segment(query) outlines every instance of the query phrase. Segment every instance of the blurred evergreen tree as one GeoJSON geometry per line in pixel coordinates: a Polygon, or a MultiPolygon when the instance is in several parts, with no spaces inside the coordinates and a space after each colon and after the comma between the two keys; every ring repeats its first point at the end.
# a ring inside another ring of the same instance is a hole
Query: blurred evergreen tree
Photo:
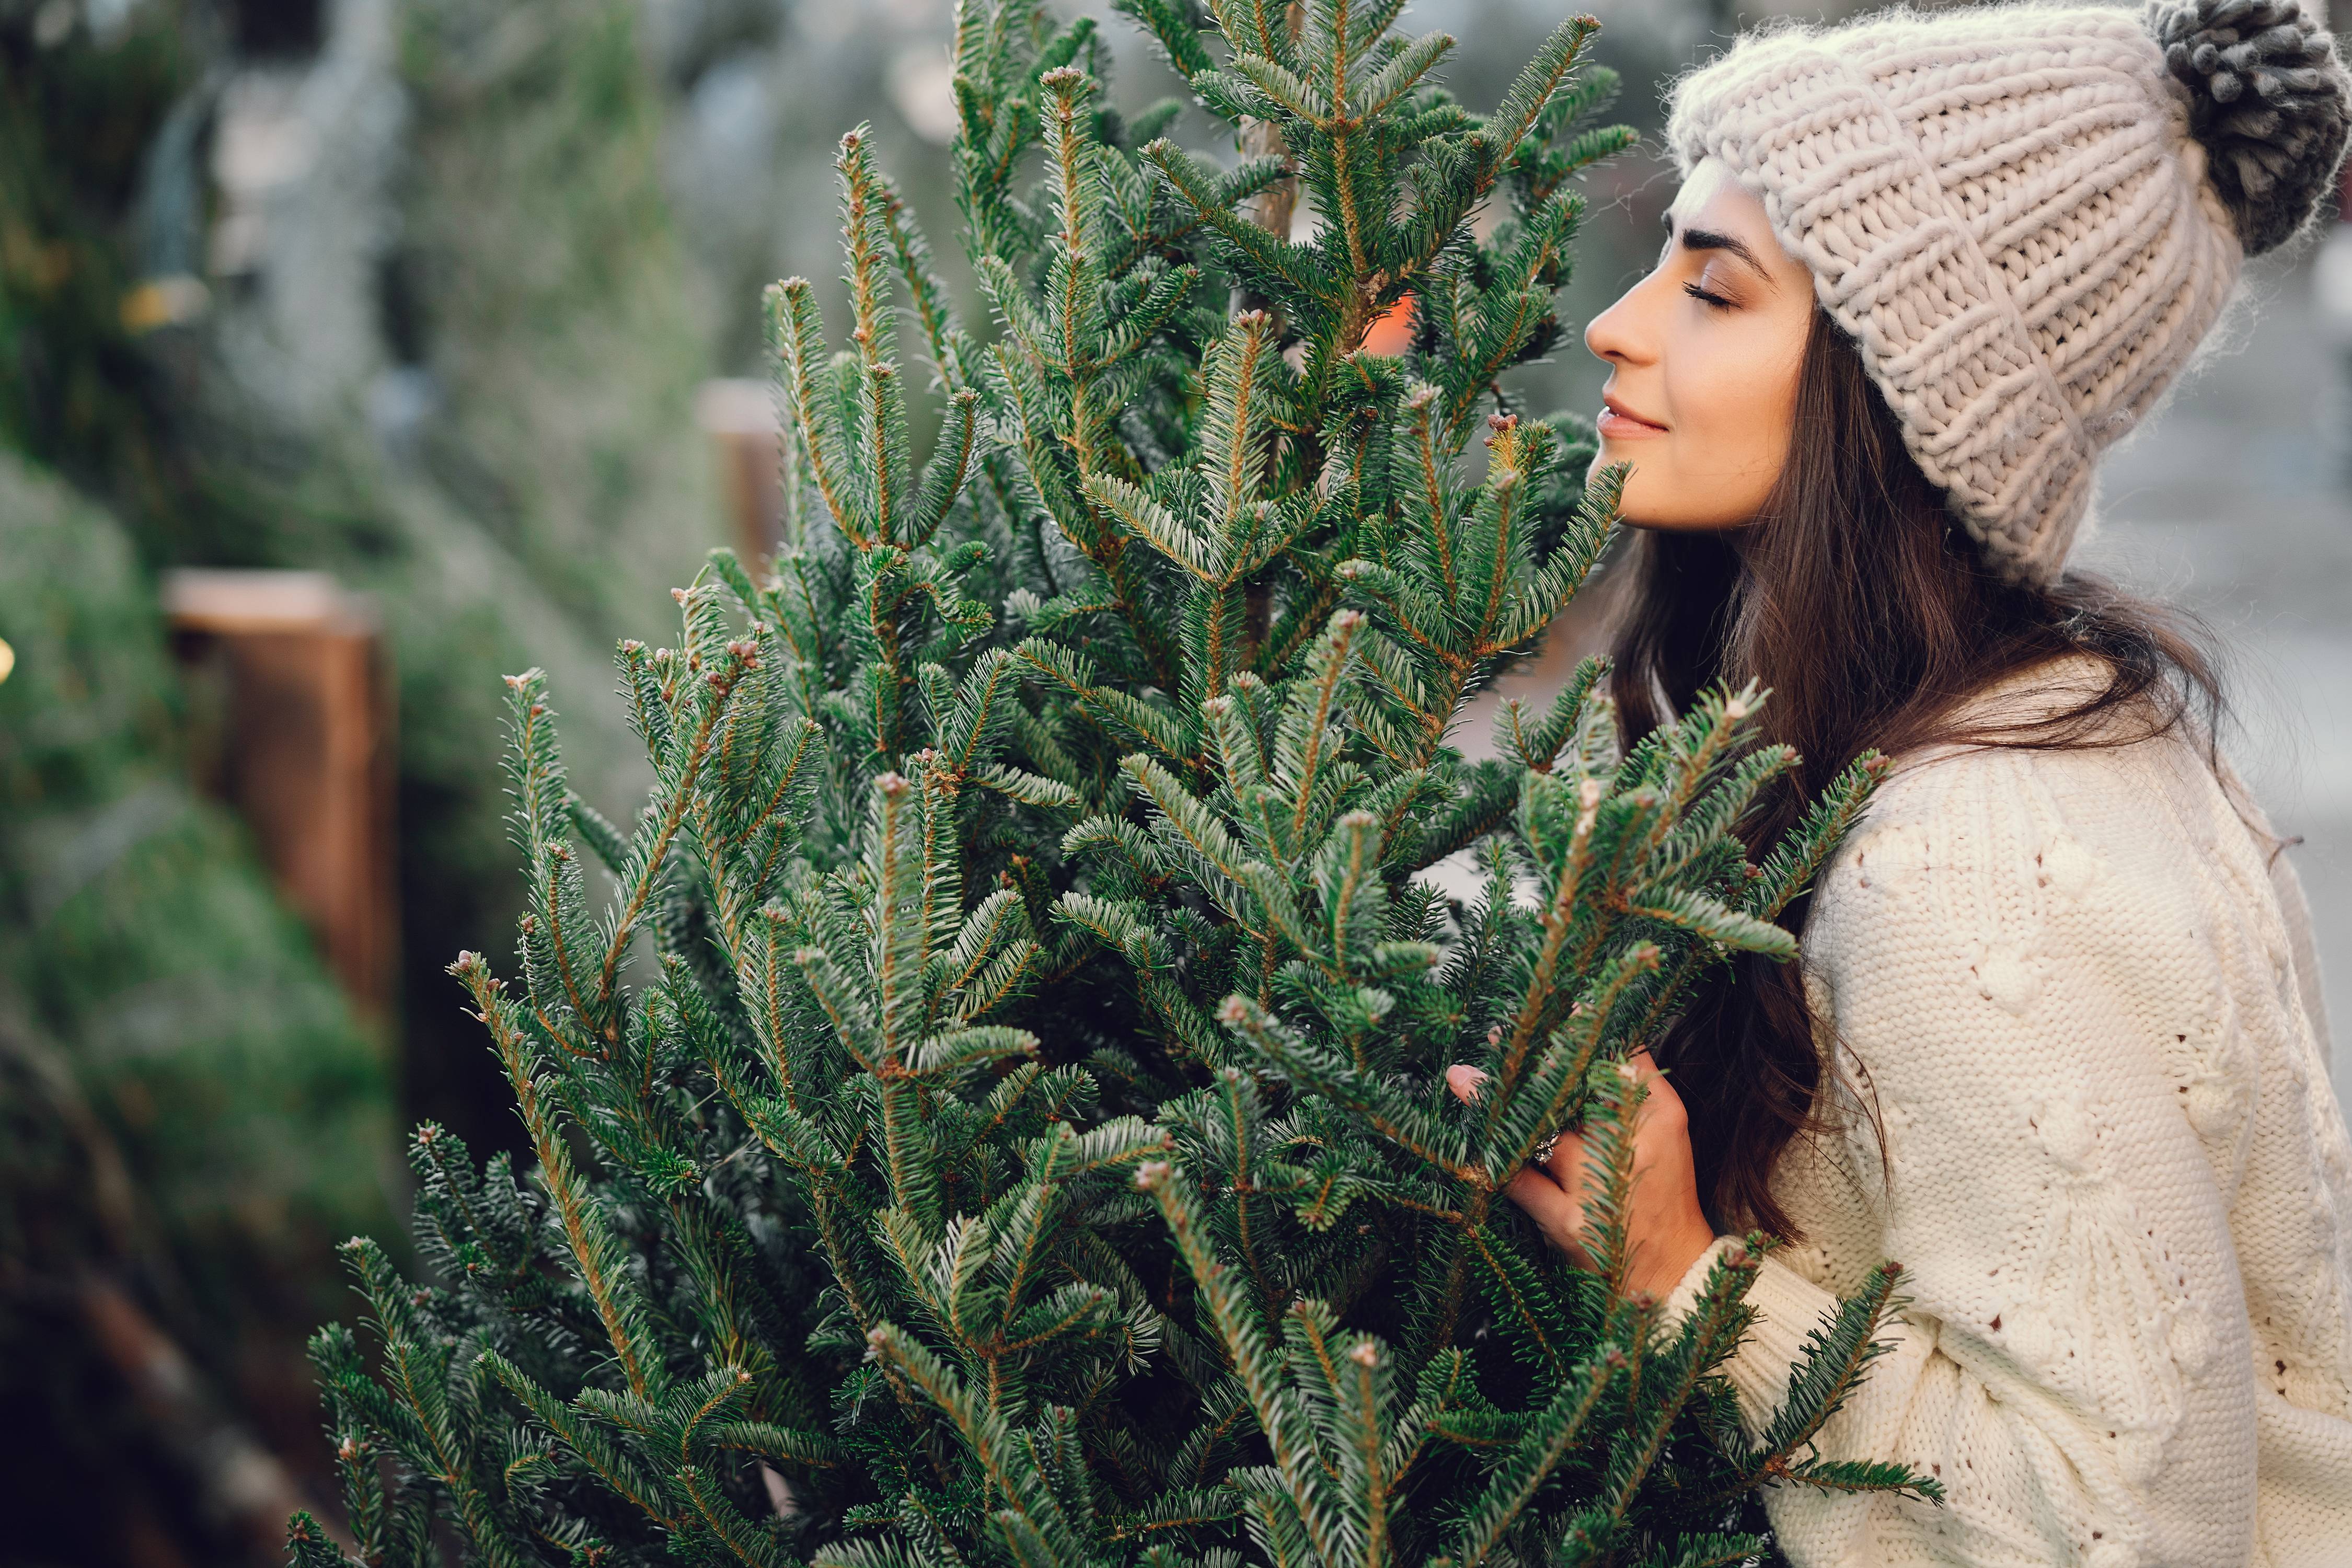
{"type": "Polygon", "coordinates": [[[125,1289],[155,1316],[226,1403],[293,1453],[310,1422],[299,1339],[334,1310],[326,1259],[339,1237],[383,1224],[399,1190],[390,1066],[324,973],[309,936],[275,897],[238,823],[191,788],[181,760],[179,695],[151,584],[110,516],[14,455],[0,451],[0,630],[16,657],[0,693],[0,1426],[25,1452],[0,1470],[14,1547],[55,1561],[108,1561],[108,1542],[88,1538],[82,1503],[101,1498],[135,1511],[151,1493],[192,1494],[181,1504],[155,1503],[160,1531],[174,1514],[201,1542],[209,1507],[197,1445],[164,1446],[153,1419],[135,1418],[121,1369],[103,1365],[80,1308],[92,1289],[125,1289]]]}
{"type": "MultiPolygon", "coordinates": [[[[632,48],[630,0],[467,6],[451,0],[319,7],[320,28],[247,37],[233,6],[144,0],[100,34],[100,8],[10,3],[0,6],[0,626],[20,656],[0,717],[0,1006],[7,1051],[0,1151],[0,1399],[7,1413],[11,1551],[62,1563],[139,1561],[151,1549],[205,1561],[234,1551],[184,1458],[224,1449],[201,1434],[177,1449],[89,1342],[65,1290],[80,1276],[120,1279],[193,1356],[221,1412],[294,1456],[313,1456],[312,1379],[300,1341],[334,1306],[332,1240],[382,1226],[405,1174],[387,1154],[394,1094],[495,1145],[514,1136],[501,1081],[459,1019],[443,944],[488,940],[518,910],[501,793],[478,764],[497,742],[496,674],[530,656],[581,680],[718,531],[708,459],[688,404],[707,356],[651,168],[656,132],[632,48]],[[399,677],[404,943],[410,955],[400,1061],[358,1031],[232,818],[185,788],[179,692],[156,626],[153,569],[174,563],[324,567],[383,606],[399,677]],[[413,103],[394,247],[359,313],[382,321],[382,361],[437,390],[414,442],[383,442],[357,395],[297,425],[245,384],[223,341],[250,288],[207,276],[222,84],[252,68],[290,77],[345,63],[339,27],[373,14],[395,23],[386,82],[413,103]],[[60,1121],[64,1095],[116,1162],[122,1205],[89,1203],[90,1142],[60,1121]],[[112,1504],[105,1531],[41,1532],[55,1509],[112,1504]],[[104,1215],[142,1216],[128,1238],[104,1215]]],[[[642,760],[618,715],[576,727],[582,789],[604,800],[643,787],[642,760]]]]}
{"type": "MultiPolygon", "coordinates": [[[[498,1080],[456,1021],[450,984],[432,957],[453,940],[485,944],[518,913],[501,795],[476,764],[496,743],[495,674],[532,659],[572,680],[598,679],[603,647],[652,612],[721,529],[711,455],[692,420],[692,392],[708,372],[707,332],[657,186],[658,103],[636,46],[634,0],[412,0],[324,8],[318,61],[274,57],[262,65],[277,74],[352,69],[342,30],[385,26],[384,87],[409,104],[385,248],[362,314],[381,323],[381,376],[295,421],[250,384],[234,344],[256,335],[243,295],[299,281],[264,273],[254,286],[213,278],[211,310],[184,318],[142,317],[141,291],[164,268],[181,285],[202,282],[215,206],[208,174],[224,83],[247,66],[215,6],[147,0],[115,36],[37,37],[38,6],[0,6],[0,437],[114,506],[146,563],[326,569],[383,606],[399,689],[404,1102],[490,1145],[512,1141],[498,1080]],[[390,432],[367,405],[383,384],[400,387],[416,403],[390,432]]],[[[574,726],[575,769],[584,793],[610,805],[644,787],[643,763],[618,716],[593,713],[574,726]]],[[[340,165],[326,157],[310,178],[329,183],[340,165]]]]}

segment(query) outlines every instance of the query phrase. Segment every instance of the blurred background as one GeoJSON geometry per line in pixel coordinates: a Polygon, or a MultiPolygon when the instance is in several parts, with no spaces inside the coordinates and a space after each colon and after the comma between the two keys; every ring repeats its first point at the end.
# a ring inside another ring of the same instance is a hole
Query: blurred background
{"type": "MultiPolygon", "coordinates": [[[[506,1089],[443,968],[461,947],[509,954],[518,888],[498,762],[502,673],[549,669],[576,786],[608,813],[625,811],[646,780],[611,691],[611,643],[668,631],[668,595],[715,543],[758,550],[773,526],[772,417],[756,306],[762,283],[795,272],[821,279],[842,319],[830,153],[840,132],[870,121],[973,325],[985,321],[957,253],[942,153],[952,128],[944,0],[0,0],[0,1564],[276,1563],[287,1510],[328,1502],[330,1476],[302,1339],[351,1307],[331,1247],[355,1230],[396,1239],[405,1215],[404,1130],[429,1117],[486,1152],[521,1145],[506,1089]]],[[[2110,465],[2094,564],[2197,608],[2231,641],[2242,725],[2233,746],[2303,865],[2339,1018],[2352,1011],[2352,253],[2332,237],[2256,268],[2221,353],[2110,465]]],[[[1659,83],[1780,7],[1706,0],[1602,3],[1600,57],[1625,73],[1622,117],[1654,131],[1659,83]]],[[[1675,181],[1648,149],[1599,173],[1566,315],[1579,325],[1648,265],[1675,181]]],[[[1414,0],[1406,25],[1456,36],[1448,84],[1475,107],[1491,102],[1562,10],[1533,0],[1414,0]]],[[[1536,407],[1597,408],[1601,367],[1577,348],[1519,374],[1536,407]]],[[[1106,12],[1125,105],[1168,96],[1175,80],[1106,12]]],[[[1593,634],[1589,606],[1512,685],[1538,687],[1593,634]]]]}

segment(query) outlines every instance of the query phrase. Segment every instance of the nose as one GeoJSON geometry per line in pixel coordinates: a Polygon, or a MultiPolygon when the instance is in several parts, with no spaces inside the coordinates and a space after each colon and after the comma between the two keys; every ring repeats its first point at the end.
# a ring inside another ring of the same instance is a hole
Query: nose
{"type": "Polygon", "coordinates": [[[1582,336],[1587,349],[1597,357],[1614,364],[1628,365],[1644,363],[1654,355],[1640,327],[1638,303],[1643,289],[1638,281],[1613,303],[1589,321],[1582,336]]]}

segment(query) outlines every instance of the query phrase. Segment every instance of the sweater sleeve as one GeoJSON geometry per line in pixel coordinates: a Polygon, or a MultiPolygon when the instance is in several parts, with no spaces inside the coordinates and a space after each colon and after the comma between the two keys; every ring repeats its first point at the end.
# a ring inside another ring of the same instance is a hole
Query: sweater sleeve
{"type": "Polygon", "coordinates": [[[2308,905],[2294,862],[2287,852],[2297,841],[2280,838],[2251,790],[2225,762],[2220,775],[2230,804],[2254,839],[2275,896],[2296,979],[2297,992],[2321,1061],[2333,1073],[2330,1035],[2321,974],[2308,905]]]}
{"type": "MultiPolygon", "coordinates": [[[[2161,800],[2125,786],[2113,753],[2083,761],[2010,752],[1959,757],[1896,779],[1822,882],[1806,939],[1806,963],[1828,1005],[1838,1047],[1879,1131],[1855,1126],[1846,1149],[1876,1208],[1885,1255],[1906,1265],[1908,1303],[1885,1354],[1818,1439],[1824,1457],[1898,1458],[1941,1480],[1945,1504],[1777,1487],[1767,1501],[1781,1549],[1795,1568],[2065,1563],[2097,1568],[2243,1568],[2254,1550],[2254,1415],[2245,1313],[2220,1180],[2186,1114],[2180,1050],[2227,1027],[2228,986],[2215,956],[2232,943],[2161,800]]],[[[1790,1268],[1768,1258],[1752,1292],[1759,1321],[1727,1370],[1753,1430],[1780,1401],[1806,1339],[1835,1299],[1790,1268]]]]}

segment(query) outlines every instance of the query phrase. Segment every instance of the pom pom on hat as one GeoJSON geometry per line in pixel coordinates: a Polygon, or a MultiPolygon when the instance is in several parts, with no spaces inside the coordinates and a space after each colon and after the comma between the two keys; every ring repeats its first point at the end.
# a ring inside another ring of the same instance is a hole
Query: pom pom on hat
{"type": "Polygon", "coordinates": [[[2171,74],[2189,92],[2191,134],[2209,150],[2208,177],[2231,215],[2246,255],[2261,255],[2290,239],[2315,209],[2343,154],[2352,114],[2352,81],[2318,24],[2294,0],[2154,0],[2146,18],[2171,74]]]}

